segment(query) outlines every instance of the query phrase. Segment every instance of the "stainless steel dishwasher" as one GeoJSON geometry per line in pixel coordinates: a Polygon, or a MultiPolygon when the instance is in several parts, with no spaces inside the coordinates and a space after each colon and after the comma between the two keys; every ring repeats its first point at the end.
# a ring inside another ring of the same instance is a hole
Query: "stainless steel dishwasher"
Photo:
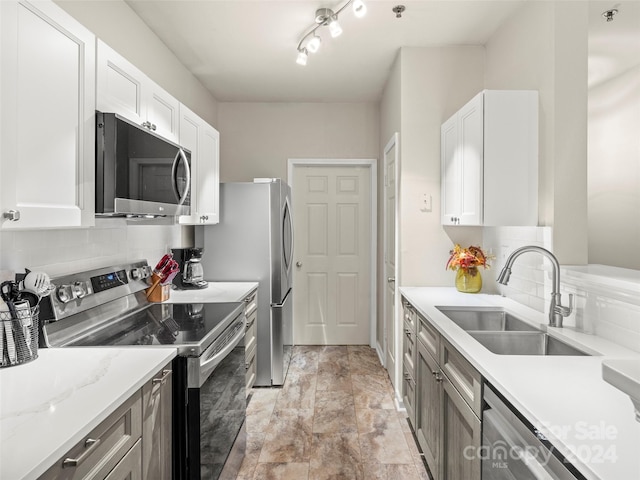
{"type": "Polygon", "coordinates": [[[586,480],[534,427],[526,422],[488,383],[484,390],[485,408],[483,412],[482,457],[482,480],[586,480]]]}

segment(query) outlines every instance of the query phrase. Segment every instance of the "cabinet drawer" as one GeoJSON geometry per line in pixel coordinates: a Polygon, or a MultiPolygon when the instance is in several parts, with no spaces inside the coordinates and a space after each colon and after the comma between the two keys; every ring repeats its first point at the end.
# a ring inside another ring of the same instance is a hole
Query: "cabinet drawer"
{"type": "Polygon", "coordinates": [[[247,389],[247,395],[249,395],[249,390],[253,385],[256,381],[256,372],[257,374],[256,366],[256,349],[254,346],[253,350],[246,350],[246,355],[245,365],[246,371],[245,378],[247,389]]]}
{"type": "Polygon", "coordinates": [[[142,477],[141,471],[142,453],[142,440],[140,439],[118,464],[108,475],[105,480],[140,480],[142,477]]]}
{"type": "Polygon", "coordinates": [[[415,429],[415,419],[416,383],[412,375],[407,370],[405,365],[403,369],[403,379],[402,388],[403,402],[406,409],[408,418],[412,427],[415,429]]]}
{"type": "Polygon", "coordinates": [[[480,373],[453,347],[444,339],[441,340],[440,365],[442,370],[465,401],[477,416],[481,417],[482,382],[482,378],[480,373]]]}
{"type": "Polygon", "coordinates": [[[256,345],[257,341],[256,332],[257,327],[256,324],[257,314],[257,310],[254,310],[247,318],[246,331],[245,338],[244,342],[246,351],[248,352],[254,349],[256,345]]]}
{"type": "Polygon", "coordinates": [[[141,437],[142,427],[142,399],[141,392],[139,391],[126,401],[112,414],[80,442],[66,453],[62,458],[40,478],[45,480],[76,479],[103,479],[110,472],[141,437]]]}
{"type": "Polygon", "coordinates": [[[415,333],[411,329],[410,324],[409,326],[405,321],[404,325],[403,336],[403,362],[405,366],[414,378],[415,376],[416,347],[415,333]]]}
{"type": "Polygon", "coordinates": [[[251,293],[246,297],[245,297],[244,301],[246,305],[244,310],[245,316],[249,317],[253,312],[257,310],[257,290],[251,293]]]}
{"type": "Polygon", "coordinates": [[[417,331],[417,324],[416,317],[417,319],[417,314],[413,306],[407,301],[403,298],[403,319],[404,321],[414,333],[417,331]]]}
{"type": "Polygon", "coordinates": [[[432,325],[425,319],[422,316],[418,315],[417,326],[418,327],[417,334],[417,339],[422,342],[429,354],[435,359],[439,359],[440,341],[440,335],[432,325]]]}
{"type": "Polygon", "coordinates": [[[257,370],[256,369],[256,349],[255,347],[250,351],[246,349],[246,359],[245,363],[246,371],[246,382],[247,396],[250,392],[249,391],[253,386],[255,382],[257,370]]]}

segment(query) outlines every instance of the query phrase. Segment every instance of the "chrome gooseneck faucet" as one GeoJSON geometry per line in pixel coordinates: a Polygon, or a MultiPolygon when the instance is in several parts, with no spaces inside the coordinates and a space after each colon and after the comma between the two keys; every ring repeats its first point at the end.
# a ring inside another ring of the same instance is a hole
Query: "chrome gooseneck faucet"
{"type": "Polygon", "coordinates": [[[571,314],[573,307],[573,295],[569,294],[569,306],[566,307],[561,304],[560,281],[560,267],[557,259],[549,250],[536,246],[524,246],[513,251],[509,256],[496,281],[503,285],[507,285],[509,281],[511,273],[511,268],[516,258],[522,254],[528,252],[537,252],[545,256],[551,261],[553,268],[552,277],[553,289],[551,293],[551,299],[549,311],[549,326],[556,327],[563,327],[563,318],[571,314]]]}

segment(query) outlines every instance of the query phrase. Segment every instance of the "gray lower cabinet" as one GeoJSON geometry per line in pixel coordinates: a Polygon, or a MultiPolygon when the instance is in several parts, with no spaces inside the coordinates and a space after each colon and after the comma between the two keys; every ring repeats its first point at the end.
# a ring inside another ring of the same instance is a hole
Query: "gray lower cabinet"
{"type": "Polygon", "coordinates": [[[248,397],[255,382],[257,370],[256,365],[257,327],[256,323],[257,315],[257,289],[254,290],[244,298],[245,305],[244,312],[246,319],[245,352],[246,384],[246,393],[248,397]]]}
{"type": "Polygon", "coordinates": [[[131,449],[109,474],[104,480],[140,480],[142,477],[140,465],[141,465],[142,451],[142,439],[140,439],[131,449]]]}
{"type": "Polygon", "coordinates": [[[415,429],[417,438],[433,476],[437,478],[440,465],[440,410],[441,398],[440,377],[436,374],[440,371],[438,364],[429,353],[422,342],[418,340],[417,359],[417,374],[416,425],[415,429]]]}
{"type": "Polygon", "coordinates": [[[113,480],[170,479],[172,464],[172,407],[171,364],[170,363],[128,399],[70,450],[46,472],[38,480],[113,480]]]}
{"type": "Polygon", "coordinates": [[[479,454],[481,443],[481,376],[462,355],[437,333],[427,320],[418,315],[418,325],[416,373],[416,435],[434,480],[481,480],[481,466],[479,454]],[[421,331],[429,335],[420,335],[421,331]]]}
{"type": "Polygon", "coordinates": [[[172,372],[171,365],[167,365],[164,369],[157,373],[142,389],[143,410],[142,439],[142,478],[146,480],[169,480],[172,476],[172,372]]]}

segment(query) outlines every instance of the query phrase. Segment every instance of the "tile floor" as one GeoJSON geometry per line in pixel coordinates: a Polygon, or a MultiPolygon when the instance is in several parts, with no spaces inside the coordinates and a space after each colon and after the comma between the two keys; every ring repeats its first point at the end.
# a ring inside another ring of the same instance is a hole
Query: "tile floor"
{"type": "Polygon", "coordinates": [[[254,388],[247,412],[247,452],[237,480],[343,480],[428,480],[428,476],[405,417],[395,410],[391,383],[374,350],[365,346],[297,346],[294,350],[288,375],[282,388],[254,388]]]}

